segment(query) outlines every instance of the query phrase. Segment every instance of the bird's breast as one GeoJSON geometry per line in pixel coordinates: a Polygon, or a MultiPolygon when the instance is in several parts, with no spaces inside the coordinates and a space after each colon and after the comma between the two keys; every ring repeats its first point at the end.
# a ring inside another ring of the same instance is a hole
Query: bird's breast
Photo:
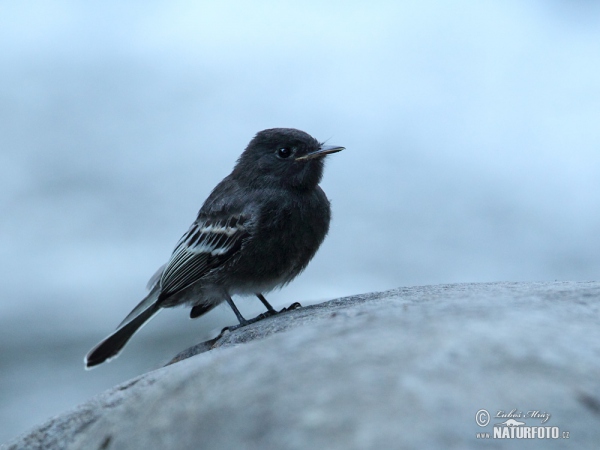
{"type": "Polygon", "coordinates": [[[260,283],[280,285],[289,282],[303,270],[315,254],[328,232],[330,219],[330,209],[329,202],[320,188],[309,195],[279,196],[268,199],[260,211],[259,216],[240,252],[240,258],[236,263],[238,275],[242,278],[260,283]]]}

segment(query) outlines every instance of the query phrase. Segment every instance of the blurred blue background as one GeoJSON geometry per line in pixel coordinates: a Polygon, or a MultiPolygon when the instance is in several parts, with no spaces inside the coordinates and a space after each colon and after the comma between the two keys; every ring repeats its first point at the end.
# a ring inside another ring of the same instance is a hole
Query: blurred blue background
{"type": "MultiPolygon", "coordinates": [[[[600,267],[600,6],[595,1],[543,0],[537,1],[292,2],[74,1],[0,2],[0,330],[0,443],[118,383],[160,365],[184,348],[213,336],[236,319],[226,305],[193,322],[185,309],[166,310],[136,336],[118,359],[91,372],[83,371],[83,356],[96,342],[110,332],[143,296],[146,281],[165,260],[214,185],[228,174],[241,151],[259,129],[293,126],[348,149],[329,158],[322,186],[332,201],[334,215],[330,235],[305,273],[289,286],[267,297],[280,308],[296,301],[308,304],[348,295],[409,285],[485,281],[597,280],[600,267]]],[[[237,302],[248,316],[263,311],[256,298],[237,302]]]]}

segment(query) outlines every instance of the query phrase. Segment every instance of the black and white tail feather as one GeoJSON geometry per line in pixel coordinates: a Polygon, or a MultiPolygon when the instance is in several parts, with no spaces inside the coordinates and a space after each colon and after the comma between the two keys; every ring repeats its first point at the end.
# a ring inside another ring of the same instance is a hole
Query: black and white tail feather
{"type": "MultiPolygon", "coordinates": [[[[238,214],[223,218],[208,218],[196,220],[178,242],[169,261],[158,270],[149,281],[147,286],[150,292],[127,316],[112,334],[99,343],[85,356],[84,363],[88,369],[112,359],[117,356],[130,338],[162,308],[161,304],[167,298],[185,289],[201,279],[212,271],[217,269],[239,251],[244,240],[250,236],[246,227],[247,217],[238,214]]],[[[192,309],[191,318],[196,317],[206,312],[216,305],[197,305],[192,309]]]]}

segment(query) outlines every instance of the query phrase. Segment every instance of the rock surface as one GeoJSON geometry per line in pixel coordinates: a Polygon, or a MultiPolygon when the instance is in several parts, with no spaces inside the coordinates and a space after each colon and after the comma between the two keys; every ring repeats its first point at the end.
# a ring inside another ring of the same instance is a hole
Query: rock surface
{"type": "Polygon", "coordinates": [[[555,283],[502,283],[445,285],[404,288],[336,300],[287,312],[223,335],[180,354],[177,362],[129,381],[50,421],[16,440],[3,445],[1,449],[187,449],[284,449],[507,448],[598,448],[600,432],[600,282],[559,282],[555,283]],[[508,419],[494,417],[499,411],[512,412],[515,420],[527,426],[558,427],[559,439],[493,439],[493,426],[508,419]],[[476,424],[476,413],[483,408],[492,414],[490,423],[482,428],[476,424]],[[515,415],[531,411],[550,414],[549,420],[515,415]],[[490,439],[476,438],[477,433],[490,433],[490,439]]]}

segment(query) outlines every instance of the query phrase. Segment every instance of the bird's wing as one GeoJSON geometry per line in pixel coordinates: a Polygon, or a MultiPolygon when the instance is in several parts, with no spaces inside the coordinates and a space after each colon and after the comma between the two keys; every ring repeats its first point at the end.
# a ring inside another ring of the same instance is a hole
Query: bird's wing
{"type": "Polygon", "coordinates": [[[170,259],[164,268],[160,281],[161,293],[162,298],[169,296],[185,288],[204,277],[209,272],[217,268],[232,257],[241,247],[244,240],[249,234],[247,227],[249,217],[239,214],[216,218],[199,218],[182,237],[178,243],[170,259]]]}
{"type": "Polygon", "coordinates": [[[167,264],[163,264],[154,274],[150,279],[147,284],[146,287],[149,291],[159,282],[164,270],[167,264]]]}

